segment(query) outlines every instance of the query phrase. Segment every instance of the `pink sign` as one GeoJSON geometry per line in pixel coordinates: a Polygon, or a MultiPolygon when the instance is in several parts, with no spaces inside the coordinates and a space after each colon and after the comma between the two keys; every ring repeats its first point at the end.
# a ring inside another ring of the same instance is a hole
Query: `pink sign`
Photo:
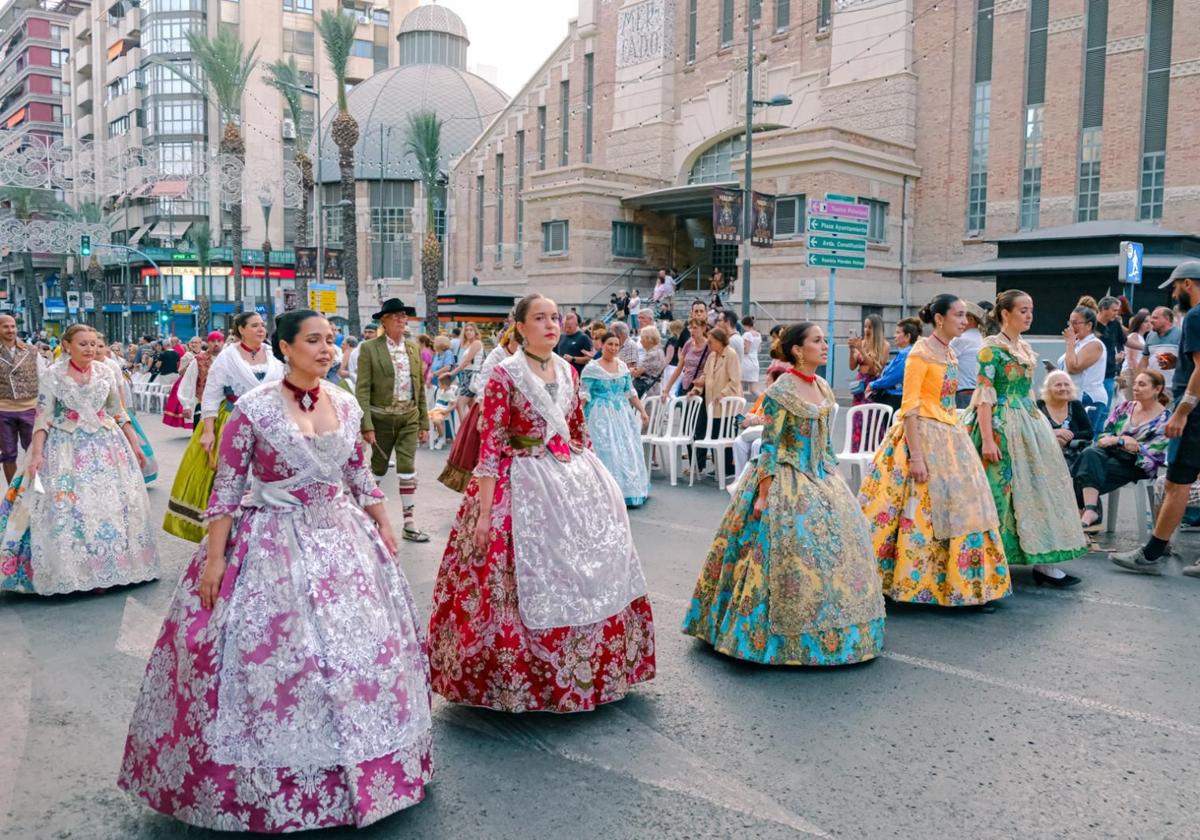
{"type": "Polygon", "coordinates": [[[810,215],[829,216],[834,216],[848,219],[869,220],[869,207],[863,204],[829,201],[818,199],[810,199],[808,203],[808,211],[810,215]]]}

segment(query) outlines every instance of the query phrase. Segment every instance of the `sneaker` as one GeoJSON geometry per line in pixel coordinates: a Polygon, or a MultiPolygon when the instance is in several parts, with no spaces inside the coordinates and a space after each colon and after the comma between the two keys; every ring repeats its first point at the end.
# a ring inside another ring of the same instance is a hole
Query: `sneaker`
{"type": "Polygon", "coordinates": [[[1196,578],[1200,578],[1200,559],[1191,564],[1183,567],[1181,571],[1183,575],[1196,578]]]}
{"type": "Polygon", "coordinates": [[[1150,575],[1161,575],[1165,560],[1165,556],[1153,561],[1146,558],[1143,546],[1135,549],[1110,554],[1110,559],[1115,565],[1132,572],[1150,575]]]}

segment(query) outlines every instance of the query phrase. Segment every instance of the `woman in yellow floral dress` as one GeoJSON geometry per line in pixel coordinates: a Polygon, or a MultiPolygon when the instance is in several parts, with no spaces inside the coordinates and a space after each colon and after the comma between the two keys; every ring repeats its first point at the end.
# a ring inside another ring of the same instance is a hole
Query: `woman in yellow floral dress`
{"type": "Polygon", "coordinates": [[[818,325],[803,323],[785,329],[771,354],[792,364],[766,391],[762,409],[766,417],[760,458],[741,480],[712,545],[683,624],[683,631],[712,645],[720,653],[761,664],[840,665],[873,659],[882,649],[885,617],[880,581],[871,558],[870,532],[851,492],[837,471],[830,436],[835,399],[827,383],[815,376],[815,368],[827,360],[828,345],[818,325]]]}
{"type": "Polygon", "coordinates": [[[1011,593],[1011,583],[998,528],[998,516],[983,467],[956,413],[957,361],[948,344],[966,328],[966,307],[955,295],[940,294],[921,310],[921,320],[933,326],[932,336],[918,340],[906,364],[901,408],[860,489],[859,500],[873,530],[872,540],[886,596],[896,601],[955,607],[987,605],[1011,593]]]}

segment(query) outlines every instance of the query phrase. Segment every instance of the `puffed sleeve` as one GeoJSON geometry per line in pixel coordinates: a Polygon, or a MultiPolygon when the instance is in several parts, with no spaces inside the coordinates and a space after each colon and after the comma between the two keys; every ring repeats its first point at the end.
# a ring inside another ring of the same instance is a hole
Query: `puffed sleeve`
{"type": "Polygon", "coordinates": [[[200,366],[197,362],[189,365],[182,375],[179,386],[176,392],[181,403],[186,410],[193,410],[196,402],[195,392],[198,381],[198,371],[200,366]]]}
{"type": "Polygon", "coordinates": [[[910,414],[916,415],[919,411],[922,399],[922,389],[924,381],[931,371],[931,365],[921,354],[909,352],[904,371],[901,410],[906,416],[910,414]]]}
{"type": "Polygon", "coordinates": [[[349,491],[359,506],[364,508],[387,501],[385,495],[379,488],[375,478],[370,469],[365,442],[361,438],[356,441],[353,452],[343,468],[343,478],[349,491]]]}
{"type": "Polygon", "coordinates": [[[34,426],[34,432],[41,431],[47,431],[54,417],[57,401],[55,386],[55,375],[53,371],[48,371],[40,377],[34,426]]]}
{"type": "Polygon", "coordinates": [[[473,474],[478,477],[498,478],[501,460],[512,455],[512,450],[509,432],[511,417],[510,396],[511,380],[508,373],[502,368],[497,368],[489,379],[484,395],[479,424],[480,438],[478,461],[473,474]]]}
{"type": "Polygon", "coordinates": [[[243,412],[235,407],[224,427],[220,439],[217,469],[206,515],[206,521],[225,515],[231,515],[239,509],[249,476],[255,439],[253,425],[243,412]]]}
{"type": "Polygon", "coordinates": [[[576,400],[574,407],[567,419],[571,440],[571,444],[574,448],[581,449],[591,448],[590,439],[586,422],[583,404],[581,400],[576,400]]]}
{"type": "Polygon", "coordinates": [[[110,385],[105,404],[105,411],[110,416],[120,425],[128,422],[128,415],[121,397],[121,384],[118,373],[117,375],[104,365],[104,375],[109,379],[110,385]]]}
{"type": "Polygon", "coordinates": [[[998,398],[995,383],[997,365],[996,352],[990,347],[984,344],[977,353],[978,369],[976,390],[973,399],[973,405],[982,405],[993,406],[997,404],[998,398]]]}
{"type": "Polygon", "coordinates": [[[765,418],[761,439],[760,458],[760,463],[765,475],[774,476],[778,465],[779,445],[783,434],[787,413],[775,399],[767,395],[762,401],[762,413],[765,418]]]}

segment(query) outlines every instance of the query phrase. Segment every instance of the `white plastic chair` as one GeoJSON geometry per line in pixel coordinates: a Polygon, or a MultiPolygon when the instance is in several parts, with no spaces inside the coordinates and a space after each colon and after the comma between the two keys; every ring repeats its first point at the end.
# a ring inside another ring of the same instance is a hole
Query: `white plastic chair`
{"type": "Polygon", "coordinates": [[[738,416],[744,413],[746,402],[743,397],[729,396],[721,399],[717,405],[720,417],[715,417],[713,405],[708,406],[709,428],[704,430],[703,438],[693,441],[691,448],[691,466],[688,486],[693,486],[698,471],[696,467],[696,451],[702,449],[711,450],[712,456],[716,461],[716,467],[718,487],[723,489],[726,484],[724,450],[731,450],[739,434],[737,422],[738,416]],[[711,424],[714,419],[718,422],[715,436],[711,424]]]}
{"type": "Polygon", "coordinates": [[[669,470],[670,484],[676,486],[682,453],[689,450],[692,445],[699,413],[702,403],[702,398],[697,396],[671,398],[662,412],[664,418],[660,421],[663,433],[651,436],[648,442],[651,446],[659,448],[669,460],[669,470]]]}
{"type": "MultiPolygon", "coordinates": [[[[1155,479],[1143,479],[1128,485],[1132,490],[1135,499],[1136,513],[1135,527],[1138,531],[1140,539],[1144,539],[1153,531],[1154,523],[1153,503],[1155,479]]],[[[1105,516],[1105,532],[1111,534],[1115,531],[1119,507],[1120,496],[1122,488],[1117,488],[1106,495],[1105,516]]]]}
{"type": "Polygon", "coordinates": [[[652,463],[652,452],[653,448],[651,440],[655,435],[663,433],[660,427],[664,412],[664,403],[662,397],[657,395],[642,398],[643,407],[648,416],[648,422],[640,437],[641,442],[645,451],[645,460],[648,465],[652,463]]]}
{"type": "Polygon", "coordinates": [[[893,409],[888,405],[876,403],[869,403],[851,407],[847,412],[842,451],[837,454],[839,465],[849,466],[852,481],[860,482],[863,469],[873,460],[875,453],[882,442],[891,423],[893,409]],[[858,448],[853,448],[853,433],[856,418],[861,418],[861,435],[858,448]]]}

